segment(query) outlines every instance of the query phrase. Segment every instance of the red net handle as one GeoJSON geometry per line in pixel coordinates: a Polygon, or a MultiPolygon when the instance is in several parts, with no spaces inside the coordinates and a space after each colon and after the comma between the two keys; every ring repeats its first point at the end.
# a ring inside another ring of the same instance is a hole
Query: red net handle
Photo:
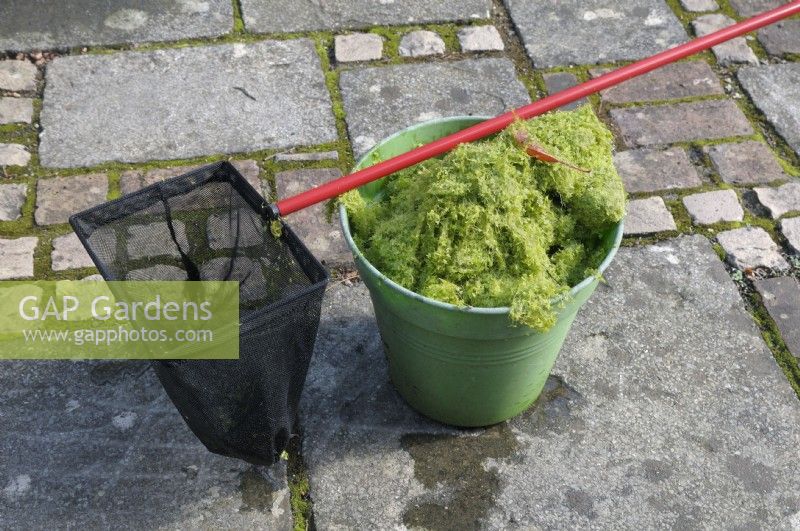
{"type": "Polygon", "coordinates": [[[613,71],[520,108],[505,113],[382,162],[336,179],[294,196],[279,201],[271,207],[275,213],[284,216],[312,205],[332,198],[363,185],[451,150],[460,144],[475,141],[500,131],[517,119],[529,119],[663,66],[776,22],[800,12],[800,0],[796,0],[782,6],[713,33],[678,46],[613,71]]]}

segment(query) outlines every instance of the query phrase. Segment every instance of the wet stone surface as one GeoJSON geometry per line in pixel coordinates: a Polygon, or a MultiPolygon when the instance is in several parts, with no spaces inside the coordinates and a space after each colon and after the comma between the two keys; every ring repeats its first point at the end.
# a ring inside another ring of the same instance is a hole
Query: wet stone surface
{"type": "Polygon", "coordinates": [[[305,39],[282,41],[264,41],[139,52],[61,57],[48,65],[41,123],[44,129],[41,138],[40,155],[43,166],[86,166],[108,161],[140,162],[205,156],[211,153],[228,153],[319,144],[336,140],[336,133],[330,100],[313,42],[305,39]],[[158,120],[157,116],[169,116],[169,120],[158,120]]]}
{"type": "Polygon", "coordinates": [[[622,179],[627,193],[649,192],[673,189],[700,187],[703,183],[685,150],[681,148],[671,148],[663,151],[647,149],[637,149],[619,152],[614,155],[614,163],[622,179]]]}
{"type": "Polygon", "coordinates": [[[787,347],[794,356],[800,358],[800,329],[797,325],[800,320],[800,283],[795,277],[778,277],[768,279],[756,280],[754,284],[761,297],[770,315],[774,320],[787,347]]]}
{"type": "Polygon", "coordinates": [[[95,44],[105,45],[216,36],[229,32],[233,25],[232,4],[226,0],[109,0],[102,2],[91,0],[69,0],[68,5],[63,2],[51,3],[32,2],[28,0],[4,0],[0,5],[0,49],[18,51],[53,49],[95,44]]]}
{"type": "Polygon", "coordinates": [[[147,529],[163,528],[180,529],[221,528],[290,530],[293,526],[284,464],[267,469],[211,454],[197,441],[170,402],[146,361],[6,362],[0,364],[0,383],[3,393],[0,409],[5,428],[0,433],[0,451],[15,458],[0,460],[0,528],[52,528],[54,521],[64,528],[147,529]]]}
{"type": "Polygon", "coordinates": [[[536,67],[550,67],[574,64],[592,64],[643,58],[680,43],[687,39],[686,33],[675,15],[662,0],[621,0],[612,4],[598,0],[571,0],[556,2],[544,0],[504,0],[512,19],[520,33],[528,54],[536,67]]]}
{"type": "Polygon", "coordinates": [[[783,171],[772,152],[765,144],[755,141],[745,141],[737,143],[725,143],[707,147],[703,150],[708,154],[716,170],[724,182],[731,184],[742,185],[767,183],[777,180],[787,179],[788,177],[783,171]]]}
{"type": "Polygon", "coordinates": [[[625,235],[643,235],[666,231],[672,231],[677,230],[675,222],[671,213],[670,213],[661,197],[651,197],[643,199],[633,200],[628,203],[625,221],[624,230],[625,235]]]}
{"type": "Polygon", "coordinates": [[[800,91],[796,90],[800,83],[800,64],[788,63],[749,68],[744,68],[738,71],[738,78],[757,106],[766,116],[769,121],[793,149],[796,153],[800,154],[800,91]]]}
{"type": "Polygon", "coordinates": [[[714,100],[666,105],[657,105],[632,108],[612,109],[610,115],[619,128],[624,142],[628,147],[636,147],[687,141],[749,135],[753,133],[752,127],[743,113],[731,100],[714,100]]]}
{"type": "MultiPolygon", "coordinates": [[[[600,93],[603,101],[617,104],[626,103],[655,101],[724,94],[724,91],[715,74],[706,62],[698,60],[670,64],[644,75],[605,90],[600,93]]],[[[597,77],[610,71],[609,69],[590,69],[591,77],[597,77]]]]}
{"type": "Polygon", "coordinates": [[[349,133],[356,156],[362,155],[382,139],[406,127],[436,118],[461,115],[494,115],[529,102],[529,96],[523,84],[517,79],[513,63],[507,59],[483,58],[444,63],[415,64],[347,70],[341,73],[340,83],[349,133]]]}
{"type": "Polygon", "coordinates": [[[800,437],[800,403],[763,342],[734,285],[707,239],[697,236],[665,241],[655,246],[621,249],[598,292],[580,313],[542,396],[530,410],[510,421],[488,429],[457,430],[426,420],[408,407],[393,389],[366,288],[333,285],[326,296],[318,340],[302,403],[305,432],[304,456],[309,472],[316,524],[320,529],[421,527],[484,528],[600,528],[788,527],[800,510],[796,494],[800,479],[792,470],[800,437]]]}

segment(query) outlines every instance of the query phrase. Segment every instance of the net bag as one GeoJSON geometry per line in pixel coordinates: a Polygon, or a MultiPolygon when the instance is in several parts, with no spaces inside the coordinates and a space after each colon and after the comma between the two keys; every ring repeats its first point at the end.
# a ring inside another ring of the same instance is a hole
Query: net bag
{"type": "Polygon", "coordinates": [[[291,436],[319,322],[322,298],[328,278],[327,272],[285,223],[278,239],[270,231],[270,218],[264,200],[230,163],[222,162],[161,182],[72,216],[69,221],[105,280],[235,280],[240,282],[240,359],[155,361],[151,362],[162,385],[192,431],[211,452],[269,466],[277,460],[291,436]]]}

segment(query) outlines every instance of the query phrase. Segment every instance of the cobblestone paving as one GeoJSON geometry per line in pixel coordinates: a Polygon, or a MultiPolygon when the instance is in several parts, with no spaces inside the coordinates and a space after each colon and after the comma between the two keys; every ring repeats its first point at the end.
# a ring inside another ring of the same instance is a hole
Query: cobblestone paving
{"type": "MultiPolygon", "coordinates": [[[[616,163],[630,196],[625,241],[606,285],[580,317],[541,401],[525,415],[489,430],[455,431],[419,417],[396,395],[389,382],[369,300],[355,273],[335,218],[330,224],[322,204],[287,219],[334,275],[304,402],[302,446],[289,451],[289,465],[267,470],[210,455],[195,441],[145,365],[118,363],[1,364],[0,454],[17,458],[0,460],[0,527],[90,526],[287,528],[314,520],[318,528],[473,527],[800,527],[791,449],[798,447],[800,375],[800,296],[800,18],[796,18],[585,99],[617,135],[616,163]]],[[[162,0],[67,0],[59,9],[24,0],[0,1],[0,279],[83,279],[98,272],[65,221],[76,211],[210,162],[229,159],[268,200],[283,197],[347,172],[357,158],[387,134],[428,119],[457,115],[491,115],[552,93],[735,20],[781,5],[781,0],[627,0],[620,2],[491,0],[408,1],[162,0]]],[[[142,231],[141,254],[154,235],[142,231]]]]}

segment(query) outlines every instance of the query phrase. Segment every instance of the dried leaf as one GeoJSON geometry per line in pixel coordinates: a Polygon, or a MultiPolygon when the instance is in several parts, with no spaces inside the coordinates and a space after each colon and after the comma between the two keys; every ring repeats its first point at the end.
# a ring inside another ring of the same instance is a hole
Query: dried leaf
{"type": "Polygon", "coordinates": [[[545,151],[543,147],[530,140],[526,132],[524,131],[519,131],[514,134],[514,138],[525,150],[528,155],[544,162],[561,164],[579,172],[586,173],[590,173],[590,170],[582,168],[568,162],[561,160],[549,153],[545,151]]]}

